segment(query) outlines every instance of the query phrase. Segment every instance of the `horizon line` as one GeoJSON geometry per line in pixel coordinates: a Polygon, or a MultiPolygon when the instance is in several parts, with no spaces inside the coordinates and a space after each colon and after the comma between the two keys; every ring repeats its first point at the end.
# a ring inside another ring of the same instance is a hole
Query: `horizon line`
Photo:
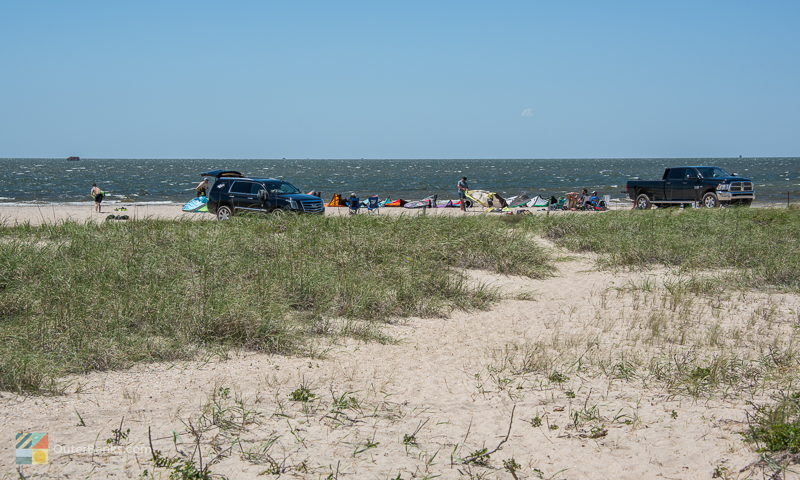
{"type": "MultiPolygon", "coordinates": [[[[278,161],[287,160],[291,161],[302,160],[347,161],[357,160],[378,161],[384,160],[407,161],[432,160],[456,160],[479,161],[514,160],[656,160],[697,159],[777,159],[782,158],[787,159],[800,158],[800,155],[785,155],[751,156],[737,155],[739,156],[680,156],[672,157],[652,156],[630,157],[605,156],[591,157],[461,157],[332,157],[328,158],[322,157],[93,157],[79,157],[78,161],[89,160],[215,160],[219,161],[260,160],[278,161]]],[[[0,156],[0,160],[59,160],[66,161],[68,157],[30,157],[0,156]]]]}

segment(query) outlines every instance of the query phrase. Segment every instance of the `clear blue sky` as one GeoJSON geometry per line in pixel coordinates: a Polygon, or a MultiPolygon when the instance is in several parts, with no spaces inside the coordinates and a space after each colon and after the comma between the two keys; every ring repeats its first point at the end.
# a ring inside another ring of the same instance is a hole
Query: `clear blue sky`
{"type": "Polygon", "coordinates": [[[0,7],[0,156],[8,157],[245,158],[490,158],[773,156],[800,155],[800,5],[799,1],[551,1],[487,2],[467,1],[249,1],[3,1],[0,7]]]}

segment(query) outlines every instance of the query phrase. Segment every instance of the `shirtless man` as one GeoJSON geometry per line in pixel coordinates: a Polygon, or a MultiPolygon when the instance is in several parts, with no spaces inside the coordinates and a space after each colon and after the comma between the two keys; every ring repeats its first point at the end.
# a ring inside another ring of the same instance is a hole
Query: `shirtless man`
{"type": "Polygon", "coordinates": [[[90,196],[94,197],[95,205],[95,209],[97,213],[101,213],[101,203],[104,197],[104,192],[98,187],[95,182],[92,186],[90,193],[90,196]]]}
{"type": "Polygon", "coordinates": [[[209,183],[208,178],[204,178],[195,188],[197,192],[197,197],[206,196],[208,191],[209,183]]]}

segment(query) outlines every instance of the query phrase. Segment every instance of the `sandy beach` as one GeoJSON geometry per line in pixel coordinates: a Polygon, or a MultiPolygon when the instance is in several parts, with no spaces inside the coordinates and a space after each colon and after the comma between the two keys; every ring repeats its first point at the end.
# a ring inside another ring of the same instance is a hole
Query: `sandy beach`
{"type": "MultiPolygon", "coordinates": [[[[48,398],[0,392],[0,428],[7,436],[18,430],[50,433],[50,463],[20,469],[25,478],[138,478],[146,469],[157,478],[168,478],[168,470],[152,468],[150,445],[167,454],[200,452],[213,471],[230,479],[272,478],[281,473],[290,478],[435,478],[671,479],[746,478],[758,471],[758,456],[741,438],[750,402],[764,400],[764,392],[728,392],[697,398],[681,393],[625,365],[626,358],[641,366],[663,359],[667,345],[652,333],[655,315],[663,320],[661,335],[686,335],[685,347],[673,351],[690,354],[699,346],[713,353],[733,351],[745,358],[792,335],[792,315],[800,310],[799,295],[744,292],[712,297],[696,296],[679,308],[665,286],[681,277],[678,271],[614,272],[597,268],[593,255],[568,253],[543,240],[538,240],[563,258],[552,278],[537,280],[469,270],[471,279],[501,291],[503,300],[485,312],[455,312],[448,318],[401,318],[384,329],[390,343],[340,340],[318,344],[307,355],[283,356],[231,350],[224,358],[212,355],[203,361],[140,365],[125,371],[96,372],[66,378],[67,394],[48,398]],[[708,339],[714,325],[725,339],[738,331],[735,343],[708,339]],[[552,373],[544,377],[530,373],[539,364],[552,373]],[[466,462],[481,452],[492,452],[483,462],[466,462]],[[304,390],[308,401],[297,401],[304,390]],[[650,285],[641,291],[631,285],[650,285]]],[[[11,441],[0,446],[0,478],[17,478],[11,441]]],[[[168,205],[133,210],[137,217],[180,218],[168,205]]],[[[69,219],[92,219],[90,212],[74,209],[69,219]]]]}
{"type": "Polygon", "coordinates": [[[95,212],[93,203],[88,202],[84,205],[45,204],[41,205],[0,205],[0,222],[4,225],[26,224],[36,225],[69,222],[78,222],[82,223],[91,221],[100,222],[105,221],[108,215],[128,215],[131,220],[146,219],[185,219],[214,218],[209,214],[190,214],[181,211],[181,205],[175,204],[108,204],[103,207],[101,213],[95,212]],[[126,208],[126,211],[115,211],[114,208],[126,208]]]}
{"type": "MultiPolygon", "coordinates": [[[[40,205],[0,205],[0,223],[7,225],[23,224],[28,223],[32,225],[50,224],[67,221],[78,222],[104,222],[109,214],[128,215],[131,220],[154,219],[206,220],[216,218],[208,213],[181,212],[182,204],[141,204],[133,203],[104,205],[101,213],[94,212],[94,204],[88,202],[84,205],[44,204],[40,205]],[[115,211],[115,208],[125,207],[127,211],[115,211]]],[[[373,214],[384,215],[399,215],[412,216],[424,214],[431,215],[478,215],[486,213],[486,209],[474,207],[465,212],[455,208],[418,209],[396,208],[382,208],[373,214]]],[[[324,215],[333,216],[349,216],[348,209],[340,207],[327,207],[324,215]]],[[[525,210],[535,213],[546,213],[543,209],[537,208],[515,209],[514,210],[525,210]]],[[[613,204],[611,209],[625,209],[630,208],[629,204],[613,204]]],[[[363,209],[359,214],[372,214],[363,209]]],[[[489,215],[498,215],[496,212],[489,215]]]]}

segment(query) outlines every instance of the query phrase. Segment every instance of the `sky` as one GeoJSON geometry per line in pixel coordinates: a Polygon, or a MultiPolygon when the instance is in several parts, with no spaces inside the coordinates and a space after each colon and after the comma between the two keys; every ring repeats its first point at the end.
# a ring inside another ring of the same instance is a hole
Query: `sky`
{"type": "Polygon", "coordinates": [[[0,157],[177,158],[549,158],[800,156],[800,1],[467,1],[150,1],[75,1],[1,0],[0,5],[0,157]]]}

